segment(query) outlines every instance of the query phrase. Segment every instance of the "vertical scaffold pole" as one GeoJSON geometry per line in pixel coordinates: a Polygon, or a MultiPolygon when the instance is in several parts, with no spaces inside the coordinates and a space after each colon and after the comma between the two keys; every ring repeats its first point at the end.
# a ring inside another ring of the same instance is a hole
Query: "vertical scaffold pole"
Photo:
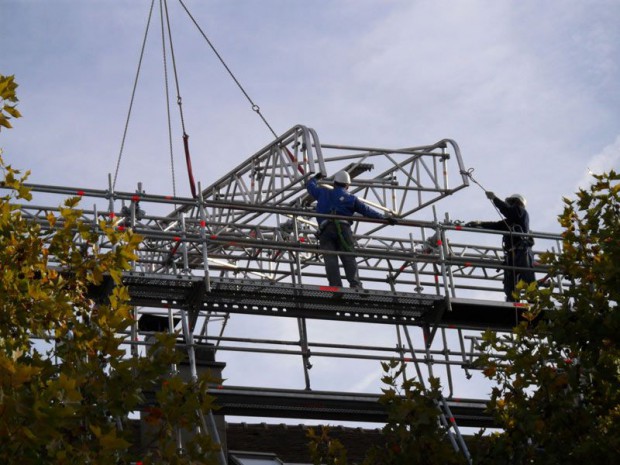
{"type": "MultiPolygon", "coordinates": [[[[295,259],[297,279],[298,284],[302,285],[302,275],[301,268],[300,251],[295,254],[295,259]]],[[[299,240],[299,229],[298,225],[297,216],[293,215],[292,219],[293,223],[293,228],[295,241],[298,242],[299,240]]]]}
{"type": "Polygon", "coordinates": [[[466,378],[470,379],[472,376],[469,370],[468,366],[471,365],[473,357],[473,349],[472,354],[469,358],[466,352],[464,338],[463,333],[461,328],[458,328],[457,331],[462,357],[463,364],[463,368],[466,378]]]}
{"type": "MultiPolygon", "coordinates": [[[[133,320],[131,328],[131,338],[133,343],[131,348],[131,352],[133,357],[138,357],[138,325],[139,313],[138,306],[134,306],[132,311],[133,315],[133,320]]],[[[135,228],[137,202],[132,201],[131,206],[130,212],[131,216],[130,223],[132,229],[135,228]]],[[[139,182],[137,188],[138,194],[142,192],[142,184],[143,183],[139,182]]],[[[136,262],[132,260],[131,265],[131,270],[135,270],[136,266],[136,262]]]]}
{"type": "Polygon", "coordinates": [[[180,212],[180,219],[182,235],[180,239],[181,243],[183,263],[183,273],[189,274],[190,270],[189,269],[189,265],[187,245],[186,238],[186,227],[185,214],[180,212]]]}
{"type": "MultiPolygon", "coordinates": [[[[180,309],[181,321],[185,340],[187,348],[192,382],[196,382],[198,378],[197,371],[195,351],[194,346],[193,335],[189,328],[187,313],[184,309],[180,309]]],[[[213,412],[209,409],[208,418],[209,422],[208,425],[202,410],[198,409],[197,413],[200,419],[204,432],[208,432],[219,445],[221,442],[214,419],[213,412]]],[[[222,448],[219,449],[218,460],[220,465],[226,465],[226,459],[222,448]]]]}
{"type": "Polygon", "coordinates": [[[310,381],[309,370],[312,366],[310,362],[310,351],[308,343],[306,322],[305,318],[297,318],[300,337],[299,343],[301,348],[302,354],[303,365],[305,382],[306,386],[306,390],[311,390],[310,381]]]}
{"type": "MultiPolygon", "coordinates": [[[[310,381],[309,370],[312,366],[310,362],[310,352],[308,344],[307,331],[307,327],[305,318],[298,318],[298,328],[300,337],[300,341],[299,341],[302,353],[304,376],[307,390],[311,390],[310,381]]],[[[296,268],[297,284],[302,285],[301,263],[299,254],[301,252],[295,252],[295,264],[296,268]]],[[[293,228],[295,241],[298,241],[299,237],[299,233],[297,217],[293,215],[293,228]]]]}
{"type": "MultiPolygon", "coordinates": [[[[451,293],[451,297],[455,297],[456,293],[454,277],[452,267],[448,266],[447,269],[447,277],[449,281],[449,288],[451,293]]],[[[445,257],[449,257],[451,253],[449,248],[449,244],[446,235],[446,229],[441,227],[442,231],[442,247],[444,248],[443,252],[445,257]]],[[[449,214],[447,212],[445,215],[445,221],[448,225],[450,222],[449,214]]]]}
{"type": "Polygon", "coordinates": [[[454,391],[451,366],[450,364],[447,338],[445,328],[441,328],[442,339],[443,345],[443,351],[445,363],[446,373],[447,378],[448,382],[449,393],[449,397],[453,396],[454,391]]]}
{"type": "MultiPolygon", "coordinates": [[[[175,326],[173,312],[172,307],[169,302],[168,305],[168,321],[169,333],[170,335],[174,335],[175,331],[175,326]]],[[[172,363],[174,364],[171,364],[171,370],[174,375],[178,372],[178,368],[176,363],[172,363]]]]}
{"type": "MultiPolygon", "coordinates": [[[[416,284],[414,290],[418,293],[420,293],[423,289],[422,285],[421,287],[420,276],[418,267],[416,259],[412,261],[412,266],[414,271],[415,281],[416,284]]],[[[409,236],[410,241],[411,245],[411,250],[415,250],[415,244],[412,233],[410,233],[409,236]]]]}
{"type": "Polygon", "coordinates": [[[472,465],[472,459],[466,444],[458,426],[446,400],[442,395],[440,398],[435,400],[436,405],[440,411],[440,421],[443,426],[447,428],[448,432],[448,436],[456,452],[461,452],[464,456],[468,464],[472,465]]]}
{"type": "Polygon", "coordinates": [[[108,207],[109,217],[112,218],[114,217],[114,186],[112,182],[112,178],[110,172],[108,175],[109,191],[108,189],[109,196],[108,201],[109,205],[108,207]]]}
{"type": "MultiPolygon", "coordinates": [[[[400,329],[400,325],[396,325],[397,339],[397,347],[401,362],[401,364],[405,364],[404,350],[404,346],[402,343],[400,329]]],[[[405,372],[403,372],[403,376],[405,376],[405,372]]]]}
{"type": "Polygon", "coordinates": [[[414,364],[418,378],[423,387],[425,386],[425,382],[423,377],[415,351],[409,331],[407,326],[403,326],[403,331],[405,335],[414,364]]]}
{"type": "Polygon", "coordinates": [[[206,212],[204,206],[204,202],[203,193],[200,182],[198,183],[199,197],[199,203],[200,225],[200,231],[202,243],[203,267],[205,288],[206,292],[211,292],[209,275],[208,252],[208,247],[206,231],[207,227],[207,223],[206,212]]]}
{"type": "Polygon", "coordinates": [[[447,311],[452,311],[451,300],[451,294],[452,294],[448,277],[446,262],[446,250],[444,230],[440,226],[436,218],[434,205],[433,207],[433,211],[435,218],[435,235],[437,242],[437,248],[439,253],[440,263],[440,267],[444,290],[444,295],[446,299],[447,311]]]}

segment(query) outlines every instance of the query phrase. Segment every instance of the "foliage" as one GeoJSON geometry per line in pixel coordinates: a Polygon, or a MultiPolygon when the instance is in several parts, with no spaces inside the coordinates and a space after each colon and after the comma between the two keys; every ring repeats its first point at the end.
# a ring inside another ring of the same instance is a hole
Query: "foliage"
{"type": "Polygon", "coordinates": [[[97,228],[83,223],[78,198],[68,198],[57,211],[48,212],[45,224],[26,218],[15,203],[30,200],[32,192],[23,184],[28,176],[6,164],[0,156],[2,176],[0,195],[0,464],[37,464],[128,463],[139,459],[145,463],[214,463],[215,446],[206,434],[196,435],[187,442],[184,455],[178,453],[175,431],[194,431],[201,423],[196,410],[209,411],[213,399],[206,395],[207,378],[185,383],[170,367],[183,361],[183,355],[175,349],[175,335],[158,335],[150,351],[142,356],[129,356],[126,350],[127,334],[135,319],[127,288],[122,285],[121,272],[129,268],[141,239],[130,230],[120,232],[113,223],[100,222],[97,228]],[[138,454],[139,441],[131,427],[130,415],[141,410],[145,414],[154,442],[147,455],[138,454]],[[98,301],[93,299],[94,289],[100,289],[107,275],[114,288],[98,301]],[[103,237],[110,248],[101,247],[103,237]]]}
{"type": "MultiPolygon", "coordinates": [[[[429,388],[424,387],[421,382],[406,378],[406,365],[399,361],[383,362],[384,375],[381,381],[386,385],[379,402],[385,407],[388,418],[382,431],[385,441],[381,446],[374,446],[370,448],[363,462],[364,465],[402,465],[415,463],[426,464],[466,464],[465,457],[454,449],[448,437],[448,428],[440,424],[439,419],[440,412],[437,402],[441,396],[441,388],[438,378],[429,378],[429,388]],[[403,379],[399,386],[399,378],[403,379]]],[[[310,447],[314,464],[343,465],[347,463],[346,452],[340,443],[330,438],[325,429],[320,436],[312,432],[308,435],[311,440],[310,447]]]]}
{"type": "Polygon", "coordinates": [[[324,425],[321,429],[320,436],[312,427],[308,431],[307,436],[309,440],[309,450],[313,465],[345,465],[348,463],[347,458],[347,451],[340,441],[329,436],[329,428],[324,425]]]}
{"type": "Polygon", "coordinates": [[[387,408],[388,420],[382,431],[386,440],[384,446],[372,448],[364,462],[365,465],[402,465],[414,463],[439,464],[465,464],[465,457],[455,451],[448,438],[448,429],[439,422],[439,408],[437,403],[441,397],[441,387],[438,378],[429,377],[429,387],[425,387],[420,381],[406,378],[406,364],[397,361],[382,364],[385,373],[381,381],[386,385],[379,402],[387,408]],[[402,377],[400,387],[397,380],[402,377]]]}
{"type": "Polygon", "coordinates": [[[12,126],[9,121],[12,118],[18,118],[22,116],[16,107],[18,100],[16,96],[16,89],[18,85],[15,81],[13,76],[5,76],[0,73],[0,131],[2,127],[11,128],[12,126]]]}
{"type": "Polygon", "coordinates": [[[493,390],[490,408],[504,432],[492,436],[483,455],[479,450],[477,463],[546,464],[618,463],[620,459],[620,314],[618,307],[620,296],[620,175],[612,171],[607,174],[594,176],[596,181],[588,190],[579,190],[576,201],[565,199],[565,209],[558,219],[564,229],[562,253],[558,255],[546,254],[543,260],[550,265],[552,275],[564,276],[565,285],[562,294],[551,288],[536,289],[534,285],[522,290],[532,305],[522,322],[515,328],[511,337],[500,337],[493,333],[486,333],[483,347],[485,354],[479,361],[487,377],[498,382],[498,387],[493,390]],[[498,353],[505,353],[505,358],[498,358],[498,353]]]}

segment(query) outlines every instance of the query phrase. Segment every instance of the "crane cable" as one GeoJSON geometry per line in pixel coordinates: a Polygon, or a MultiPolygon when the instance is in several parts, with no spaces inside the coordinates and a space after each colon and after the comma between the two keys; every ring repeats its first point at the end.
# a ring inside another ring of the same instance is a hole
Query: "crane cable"
{"type": "MultiPolygon", "coordinates": [[[[167,27],[177,93],[177,102],[179,106],[180,115],[183,132],[183,140],[191,192],[193,197],[197,196],[195,184],[192,169],[188,141],[189,137],[185,129],[179,83],[174,52],[169,18],[166,0],[160,0],[160,7],[162,38],[164,73],[166,96],[167,115],[170,151],[172,177],[173,191],[173,195],[176,196],[176,187],[174,163],[172,144],[172,134],[169,101],[168,77],[164,25],[164,13],[163,8],[165,8],[165,20],[167,27]]],[[[117,181],[122,158],[137,87],[144,57],[145,49],[152,18],[155,0],[152,0],[150,7],[139,59],[131,96],[130,103],[126,120],[112,185],[114,191],[117,181]]]]}
{"type": "Polygon", "coordinates": [[[152,0],[150,7],[143,41],[137,69],[132,92],[127,116],[118,157],[117,160],[115,172],[112,185],[112,190],[114,190],[117,180],[125,143],[131,114],[140,73],[145,50],[146,41],[147,39],[155,0],[152,0]]]}
{"type": "MultiPolygon", "coordinates": [[[[167,4],[166,0],[160,0],[160,12],[162,16],[162,40],[164,51],[164,69],[166,90],[167,106],[169,101],[168,94],[167,66],[165,48],[165,41],[163,29],[163,22],[162,1],[165,12],[167,29],[177,94],[177,103],[179,107],[180,116],[183,133],[183,140],[190,187],[193,198],[197,197],[196,189],[193,174],[189,149],[189,136],[186,132],[177,70],[167,4]]],[[[225,69],[251,105],[251,109],[258,115],[275,139],[279,137],[262,113],[259,106],[255,103],[195,19],[183,1],[178,0],[182,7],[225,69]]],[[[134,81],[131,98],[118,157],[112,185],[113,191],[116,185],[127,134],[137,86],[144,56],[145,48],[152,16],[155,0],[151,0],[149,13],[136,74],[134,81]]],[[[176,197],[176,191],[172,145],[170,141],[172,175],[173,179],[173,190],[176,197]]],[[[294,164],[297,160],[287,147],[283,147],[294,164]]],[[[170,115],[168,106],[168,115],[169,137],[171,139],[170,115]]],[[[303,176],[305,172],[302,166],[298,164],[297,168],[303,176]]]]}
{"type": "Polygon", "coordinates": [[[179,2],[187,14],[209,46],[226,70],[251,105],[252,110],[255,111],[267,127],[273,136],[277,138],[278,136],[261,112],[259,107],[252,99],[219,53],[213,44],[199,25],[182,0],[179,0],[179,2]]]}
{"type": "MultiPolygon", "coordinates": [[[[180,89],[179,81],[173,44],[167,4],[167,0],[163,0],[166,16],[166,21],[168,32],[168,38],[170,45],[170,50],[173,67],[177,97],[177,102],[179,109],[181,124],[183,132],[183,142],[188,175],[191,192],[193,197],[197,198],[196,184],[194,179],[189,148],[189,136],[186,131],[180,89]]],[[[163,13],[162,15],[162,22],[163,20],[163,13]]]]}
{"type": "MultiPolygon", "coordinates": [[[[167,62],[166,43],[164,28],[164,14],[162,10],[162,0],[160,0],[160,18],[161,28],[162,50],[164,72],[165,90],[166,100],[167,120],[168,128],[169,146],[171,167],[172,181],[173,196],[176,197],[176,187],[175,172],[173,150],[172,133],[171,122],[170,105],[167,62]]],[[[166,4],[166,21],[168,21],[167,8],[166,4]]],[[[170,40],[171,49],[172,51],[172,43],[170,40]]],[[[169,22],[168,24],[168,31],[169,29],[169,22]]]]}
{"type": "MultiPolygon", "coordinates": [[[[251,105],[251,109],[259,116],[270,132],[276,139],[279,137],[265,117],[261,112],[260,108],[252,99],[215,47],[197,22],[184,3],[183,0],[179,0],[179,2],[187,14],[220,62],[251,105]]],[[[306,174],[304,168],[299,164],[291,151],[285,146],[281,145],[281,148],[285,150],[292,163],[296,165],[298,170],[302,176],[306,174]]]]}

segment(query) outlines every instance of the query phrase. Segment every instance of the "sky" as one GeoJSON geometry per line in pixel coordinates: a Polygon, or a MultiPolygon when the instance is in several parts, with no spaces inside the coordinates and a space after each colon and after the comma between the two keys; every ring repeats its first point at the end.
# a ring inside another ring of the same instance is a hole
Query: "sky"
{"type": "MultiPolygon", "coordinates": [[[[279,134],[300,123],[315,129],[323,143],[394,148],[427,145],[448,137],[458,142],[464,162],[484,188],[502,197],[518,192],[527,198],[532,230],[557,232],[562,200],[593,179],[589,173],[620,169],[620,2],[616,0],[427,0],[184,0],[187,7],[272,128],[279,134]]],[[[0,0],[0,74],[16,76],[22,119],[14,121],[14,130],[0,132],[4,159],[16,167],[33,170],[30,179],[34,183],[107,189],[109,173],[115,174],[151,0],[0,0]]],[[[176,0],[168,0],[185,125],[190,141],[195,177],[204,185],[212,183],[274,139],[176,0]]],[[[185,173],[177,106],[173,100],[174,185],[169,148],[159,20],[155,17],[149,33],[117,179],[117,190],[134,190],[140,180],[148,193],[190,195],[185,173]]],[[[454,218],[465,220],[495,220],[497,215],[479,187],[472,185],[439,205],[454,218]]],[[[367,388],[377,376],[362,370],[348,388],[367,388]]],[[[326,377],[337,378],[341,366],[330,362],[326,377]]],[[[262,370],[256,365],[247,365],[242,370],[262,370]]],[[[347,335],[355,340],[355,329],[347,329],[347,335]]]]}

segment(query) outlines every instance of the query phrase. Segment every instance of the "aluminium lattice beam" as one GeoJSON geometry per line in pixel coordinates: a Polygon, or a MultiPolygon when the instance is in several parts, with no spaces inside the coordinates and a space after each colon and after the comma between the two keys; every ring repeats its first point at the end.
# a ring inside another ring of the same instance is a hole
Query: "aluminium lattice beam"
{"type": "MultiPolygon", "coordinates": [[[[305,183],[310,175],[321,172],[328,182],[337,171],[345,170],[351,175],[352,183],[350,190],[375,208],[404,218],[467,186],[470,181],[465,174],[459,147],[453,140],[445,139],[430,145],[399,149],[377,148],[321,144],[314,129],[299,125],[294,127],[253,155],[221,178],[202,190],[201,197],[206,202],[223,200],[257,206],[274,206],[307,207],[312,203],[305,189],[305,183]],[[451,177],[457,180],[455,185],[450,184],[451,177]]],[[[192,218],[203,219],[222,228],[248,223],[278,225],[282,220],[274,220],[272,215],[213,208],[206,212],[206,218],[202,218],[199,208],[183,205],[169,215],[175,221],[181,212],[192,218]]],[[[220,229],[216,228],[214,232],[219,233],[220,229]]],[[[310,216],[307,221],[313,222],[310,216]]]]}

